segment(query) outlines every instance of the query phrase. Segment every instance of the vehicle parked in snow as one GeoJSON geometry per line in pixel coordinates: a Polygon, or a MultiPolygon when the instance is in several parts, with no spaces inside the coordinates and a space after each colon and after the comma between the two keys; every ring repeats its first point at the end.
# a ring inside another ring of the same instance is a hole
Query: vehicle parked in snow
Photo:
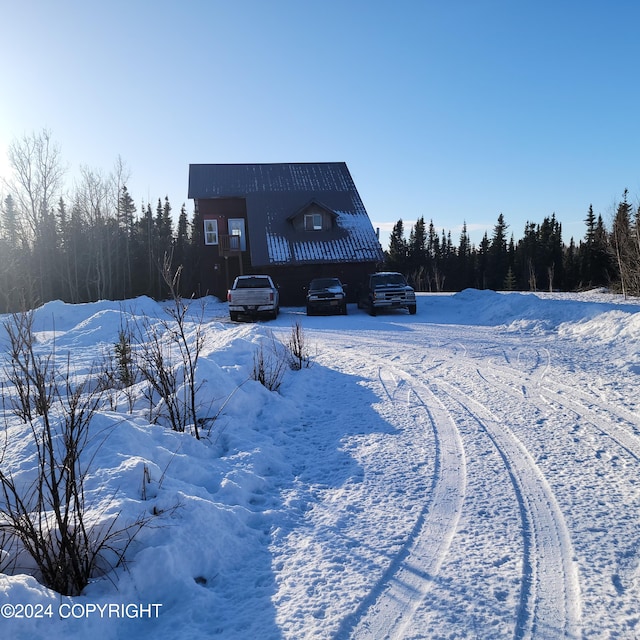
{"type": "Polygon", "coordinates": [[[279,315],[279,293],[270,276],[266,275],[243,275],[237,277],[227,294],[230,318],[233,321],[237,321],[241,315],[255,316],[264,315],[274,319],[279,315]]]}
{"type": "Polygon", "coordinates": [[[407,284],[405,277],[401,273],[393,272],[379,272],[368,276],[367,282],[358,299],[358,307],[367,309],[371,316],[375,316],[380,309],[406,308],[410,314],[415,314],[417,309],[415,292],[413,288],[407,284]]]}
{"type": "Polygon", "coordinates": [[[317,278],[312,280],[307,290],[306,301],[306,309],[307,315],[313,315],[317,313],[335,313],[347,315],[347,307],[345,287],[338,278],[330,277],[328,278],[317,278]]]}

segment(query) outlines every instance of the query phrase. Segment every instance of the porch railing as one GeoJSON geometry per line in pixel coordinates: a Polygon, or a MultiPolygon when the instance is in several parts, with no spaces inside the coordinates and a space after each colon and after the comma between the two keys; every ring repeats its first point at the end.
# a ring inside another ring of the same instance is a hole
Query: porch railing
{"type": "Polygon", "coordinates": [[[237,235],[219,235],[219,249],[220,255],[224,257],[229,256],[241,256],[242,254],[241,246],[240,242],[241,238],[237,235]]]}

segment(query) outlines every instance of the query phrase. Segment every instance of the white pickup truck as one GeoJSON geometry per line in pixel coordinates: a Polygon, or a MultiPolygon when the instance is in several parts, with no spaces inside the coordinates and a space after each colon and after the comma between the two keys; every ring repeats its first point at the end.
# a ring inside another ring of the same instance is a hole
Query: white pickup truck
{"type": "Polygon", "coordinates": [[[255,317],[259,315],[265,315],[274,319],[279,315],[279,293],[270,276],[266,275],[244,275],[237,277],[227,295],[230,317],[231,321],[237,321],[241,315],[247,315],[255,317]]]}

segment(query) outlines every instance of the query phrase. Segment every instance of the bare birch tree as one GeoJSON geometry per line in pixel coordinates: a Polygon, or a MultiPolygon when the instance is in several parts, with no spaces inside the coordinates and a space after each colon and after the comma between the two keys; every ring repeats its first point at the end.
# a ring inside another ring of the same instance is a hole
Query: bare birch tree
{"type": "Polygon", "coordinates": [[[62,190],[65,169],[62,163],[60,149],[53,141],[49,131],[44,129],[39,133],[33,133],[9,144],[8,157],[13,176],[5,184],[14,199],[27,227],[31,241],[37,236],[43,217],[53,210],[62,190]]]}
{"type": "Polygon", "coordinates": [[[52,298],[55,279],[57,241],[54,217],[54,209],[62,191],[65,169],[62,163],[59,146],[54,143],[50,132],[44,128],[40,133],[33,133],[11,143],[8,149],[8,157],[13,176],[4,182],[15,203],[20,221],[19,225],[25,240],[32,249],[34,260],[34,270],[37,275],[38,288],[37,297],[42,301],[52,298]]]}
{"type": "Polygon", "coordinates": [[[627,200],[628,191],[625,189],[622,202],[618,206],[613,222],[611,236],[612,247],[619,270],[621,288],[624,296],[636,293],[638,286],[638,273],[640,266],[635,258],[636,253],[633,246],[633,238],[631,230],[630,212],[631,208],[627,200]]]}

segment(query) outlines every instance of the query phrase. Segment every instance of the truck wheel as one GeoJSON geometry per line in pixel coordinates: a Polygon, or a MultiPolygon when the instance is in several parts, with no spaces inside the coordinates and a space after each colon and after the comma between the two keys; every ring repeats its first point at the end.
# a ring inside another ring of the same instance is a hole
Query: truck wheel
{"type": "Polygon", "coordinates": [[[410,305],[408,308],[410,314],[414,315],[415,313],[416,315],[417,307],[416,305],[415,305],[410,305]]]}
{"type": "Polygon", "coordinates": [[[369,314],[372,316],[376,316],[377,314],[377,310],[373,304],[370,304],[369,309],[369,314]]]}
{"type": "Polygon", "coordinates": [[[237,312],[230,312],[230,320],[234,322],[237,322],[239,318],[239,313],[237,312]]]}

